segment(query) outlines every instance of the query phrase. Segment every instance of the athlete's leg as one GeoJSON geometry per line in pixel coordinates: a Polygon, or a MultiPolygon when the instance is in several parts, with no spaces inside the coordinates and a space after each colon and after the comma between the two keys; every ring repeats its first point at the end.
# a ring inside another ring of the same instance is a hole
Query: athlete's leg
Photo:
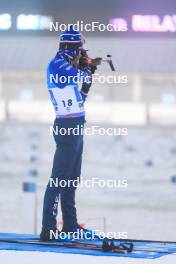
{"type": "MultiPolygon", "coordinates": [[[[63,192],[61,194],[61,207],[63,219],[63,228],[65,229],[69,229],[72,227],[77,225],[77,214],[75,204],[75,198],[76,186],[70,184],[70,187],[64,188],[63,192]]],[[[77,144],[76,158],[72,172],[71,176],[71,180],[74,180],[72,181],[79,179],[81,174],[82,155],[83,149],[83,137],[81,136],[78,137],[80,138],[77,138],[78,143],[77,144]]]]}
{"type": "Polygon", "coordinates": [[[43,210],[43,218],[42,223],[43,229],[47,229],[48,230],[52,229],[56,229],[56,223],[57,211],[60,193],[65,189],[59,185],[59,184],[61,180],[65,180],[66,181],[70,178],[71,172],[75,163],[76,155],[76,142],[74,141],[72,136],[67,136],[69,135],[63,136],[59,134],[58,135],[54,135],[54,136],[56,143],[56,151],[54,157],[52,172],[52,174],[51,178],[57,183],[58,183],[58,187],[53,184],[52,185],[50,180],[48,184],[45,192],[43,210]]]}

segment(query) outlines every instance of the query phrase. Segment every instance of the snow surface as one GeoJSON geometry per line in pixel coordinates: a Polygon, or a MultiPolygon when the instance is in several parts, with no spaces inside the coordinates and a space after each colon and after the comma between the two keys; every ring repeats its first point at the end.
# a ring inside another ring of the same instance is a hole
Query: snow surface
{"type": "Polygon", "coordinates": [[[55,263],[60,264],[58,263],[75,264],[83,263],[86,264],[116,264],[143,264],[147,263],[154,264],[174,264],[175,262],[175,256],[173,255],[165,256],[161,258],[152,260],[150,259],[134,259],[126,258],[106,257],[84,256],[80,255],[64,254],[48,253],[34,252],[28,252],[10,251],[6,251],[2,250],[4,251],[0,251],[0,262],[3,264],[36,264],[40,263],[42,264],[55,263]]]}

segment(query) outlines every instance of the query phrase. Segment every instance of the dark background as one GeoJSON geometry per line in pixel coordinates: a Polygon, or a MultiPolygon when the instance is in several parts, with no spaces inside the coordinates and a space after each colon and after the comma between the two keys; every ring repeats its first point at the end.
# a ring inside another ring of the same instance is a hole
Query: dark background
{"type": "Polygon", "coordinates": [[[137,37],[175,37],[176,33],[150,33],[132,32],[130,28],[131,28],[131,16],[135,14],[148,15],[156,14],[161,16],[164,15],[172,15],[176,14],[176,1],[174,0],[157,1],[147,0],[148,1],[140,0],[134,0],[136,1],[128,0],[101,0],[97,1],[93,0],[86,1],[80,0],[69,1],[59,0],[32,0],[28,1],[20,0],[14,0],[10,1],[2,0],[0,2],[0,14],[5,13],[10,13],[12,16],[12,28],[7,31],[1,31],[0,34],[3,35],[10,35],[14,34],[25,35],[49,35],[56,34],[55,32],[43,31],[16,31],[16,16],[22,13],[27,14],[37,14],[50,16],[54,17],[54,20],[60,23],[74,23],[83,19],[84,23],[89,23],[93,21],[97,21],[101,23],[107,24],[110,18],[121,17],[125,18],[128,23],[128,32],[107,32],[89,32],[86,34],[98,34],[102,36],[106,34],[109,36],[130,37],[128,36],[137,37]]]}

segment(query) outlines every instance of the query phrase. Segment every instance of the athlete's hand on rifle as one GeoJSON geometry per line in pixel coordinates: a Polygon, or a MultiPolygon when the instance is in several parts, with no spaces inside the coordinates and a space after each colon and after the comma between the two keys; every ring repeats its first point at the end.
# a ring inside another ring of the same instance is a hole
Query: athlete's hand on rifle
{"type": "Polygon", "coordinates": [[[104,62],[108,63],[112,71],[116,71],[115,70],[114,66],[112,62],[111,55],[107,55],[107,59],[103,59],[99,57],[98,57],[94,59],[90,58],[87,53],[87,50],[82,49],[81,52],[81,56],[79,60],[79,68],[82,70],[91,69],[91,72],[94,73],[97,68],[97,66],[101,64],[103,62],[104,62]]]}
{"type": "Polygon", "coordinates": [[[79,68],[82,70],[90,69],[93,74],[97,68],[97,66],[101,64],[102,58],[96,57],[98,58],[93,59],[89,57],[86,50],[82,49],[81,52],[81,56],[79,60],[79,68]]]}

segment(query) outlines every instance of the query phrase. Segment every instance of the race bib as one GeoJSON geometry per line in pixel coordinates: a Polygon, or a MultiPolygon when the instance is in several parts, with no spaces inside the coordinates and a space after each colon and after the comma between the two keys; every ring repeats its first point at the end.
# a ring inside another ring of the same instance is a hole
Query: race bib
{"type": "Polygon", "coordinates": [[[77,88],[70,85],[71,86],[67,86],[62,89],[58,88],[53,88],[49,89],[49,92],[51,100],[55,109],[56,113],[57,116],[61,116],[73,114],[76,114],[84,112],[84,107],[82,98],[80,93],[77,88]]]}

